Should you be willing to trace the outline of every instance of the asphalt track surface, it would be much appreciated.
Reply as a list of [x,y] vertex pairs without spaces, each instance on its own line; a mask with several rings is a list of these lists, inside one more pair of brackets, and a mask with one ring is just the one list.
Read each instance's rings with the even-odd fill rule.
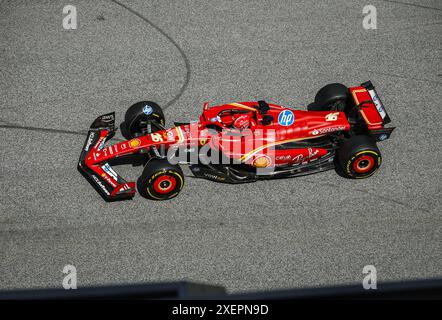
[[[248,1],[75,1],[78,14],[78,30],[66,31],[62,27],[64,1],[0,1],[0,118],[1,148],[0,177],[0,288],[61,287],[64,265],[73,264],[77,269],[79,286],[185,280],[224,285],[230,292],[267,289],[361,283],[363,266],[372,264],[377,268],[378,286],[386,281],[442,277],[441,121],[442,81],[442,2],[438,1]],[[197,119],[204,101],[215,103],[262,99],[304,109],[320,87],[333,81],[354,85],[370,79],[375,83],[397,129],[390,140],[380,145],[384,161],[380,172],[370,179],[355,181],[342,178],[333,171],[293,179],[269,181],[242,185],[228,185],[187,177],[182,193],[170,202],[152,202],[137,196],[131,201],[106,204],[75,168],[87,129],[96,116],[113,110],[121,121],[126,108],[139,100],[154,100],[165,106],[168,123]],[[376,5],[378,30],[362,29],[362,7],[367,4]],[[139,167],[118,167],[118,171],[130,180],[136,179],[141,172]]]

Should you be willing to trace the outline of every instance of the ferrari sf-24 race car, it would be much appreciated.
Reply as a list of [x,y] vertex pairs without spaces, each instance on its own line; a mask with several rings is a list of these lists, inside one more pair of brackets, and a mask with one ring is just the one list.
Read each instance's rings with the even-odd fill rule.
[[234,183],[252,182],[260,179],[285,178],[319,172],[334,168],[341,176],[349,178],[366,178],[372,176],[381,166],[381,154],[376,144],[389,138],[395,127],[385,128],[390,119],[372,83],[368,81],[359,86],[349,87],[336,83],[327,85],[317,92],[314,102],[308,105],[307,110],[296,110],[264,101],[232,103],[211,107],[205,102],[203,112],[198,122],[175,123],[175,127],[166,129],[163,111],[158,104],[146,100],[135,104],[128,109],[120,126],[122,134],[127,140],[111,145],[105,143],[115,135],[115,112],[97,117],[90,128],[78,162],[78,169],[107,201],[130,199],[135,195],[135,182],[127,182],[112,167],[123,163],[145,167],[137,182],[138,193],[146,198],[156,200],[170,199],[178,195],[184,185],[184,176],[180,165],[188,165],[194,176],[219,182]]

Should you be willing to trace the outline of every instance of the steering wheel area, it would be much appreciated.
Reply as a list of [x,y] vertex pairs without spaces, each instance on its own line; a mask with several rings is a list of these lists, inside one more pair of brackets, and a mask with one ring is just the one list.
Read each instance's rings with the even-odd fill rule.
[[256,125],[255,115],[254,112],[246,110],[229,109],[221,111],[218,115],[218,118],[223,127],[231,129],[238,129],[243,130]]

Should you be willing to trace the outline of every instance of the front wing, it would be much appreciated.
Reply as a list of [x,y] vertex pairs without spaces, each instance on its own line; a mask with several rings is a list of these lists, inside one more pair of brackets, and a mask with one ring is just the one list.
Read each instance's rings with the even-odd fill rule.
[[112,138],[115,133],[115,113],[110,113],[101,116],[96,119],[90,127],[87,137],[82,150],[77,168],[83,176],[84,176],[106,201],[124,200],[133,198],[135,194],[135,183],[126,181],[114,171],[108,162],[104,162],[96,164],[88,164],[87,158],[94,156],[95,152],[100,151],[104,146],[106,140]]

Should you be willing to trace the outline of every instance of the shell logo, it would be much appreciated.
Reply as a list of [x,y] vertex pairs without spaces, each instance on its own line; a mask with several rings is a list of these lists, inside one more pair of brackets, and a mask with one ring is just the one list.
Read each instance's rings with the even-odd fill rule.
[[271,163],[271,161],[269,157],[267,156],[258,156],[253,162],[253,166],[259,168],[263,168],[268,167]]
[[141,141],[137,138],[129,141],[129,146],[133,148],[138,147],[141,143]]

